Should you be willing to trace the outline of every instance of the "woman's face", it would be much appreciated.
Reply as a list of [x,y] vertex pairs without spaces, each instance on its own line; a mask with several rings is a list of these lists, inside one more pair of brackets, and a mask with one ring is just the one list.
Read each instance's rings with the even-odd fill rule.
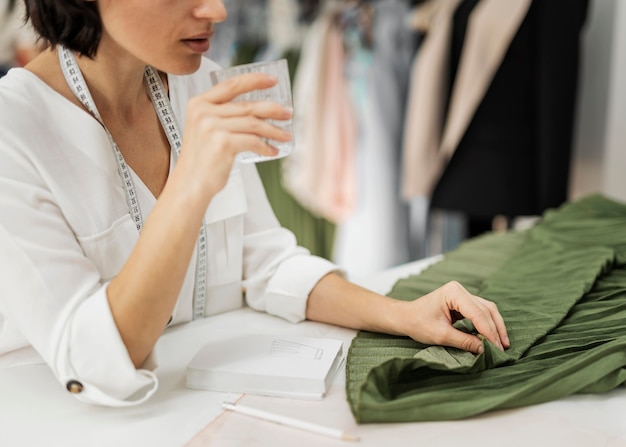
[[222,0],[98,0],[98,5],[103,25],[103,35],[97,54],[102,52],[111,53],[122,63],[128,60],[126,56],[129,55],[137,59],[143,64],[147,64],[166,72],[176,74],[185,74],[194,72],[199,66],[202,54],[209,50],[209,42],[214,30],[214,24],[225,20],[227,14]]

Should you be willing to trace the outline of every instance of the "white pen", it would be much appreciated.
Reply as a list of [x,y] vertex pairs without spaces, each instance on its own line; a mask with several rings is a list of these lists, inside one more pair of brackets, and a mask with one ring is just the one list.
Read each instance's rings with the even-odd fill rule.
[[223,402],[222,407],[227,410],[264,420],[287,426],[296,428],[342,440],[355,442],[360,440],[357,436],[348,434],[339,429],[329,427],[281,415],[276,414],[261,410],[229,402]]

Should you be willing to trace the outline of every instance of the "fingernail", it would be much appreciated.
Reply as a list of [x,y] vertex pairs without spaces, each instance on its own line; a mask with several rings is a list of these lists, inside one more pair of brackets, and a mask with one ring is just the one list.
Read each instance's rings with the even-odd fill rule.
[[482,354],[484,350],[484,348],[482,344],[481,344],[478,349],[478,354]]

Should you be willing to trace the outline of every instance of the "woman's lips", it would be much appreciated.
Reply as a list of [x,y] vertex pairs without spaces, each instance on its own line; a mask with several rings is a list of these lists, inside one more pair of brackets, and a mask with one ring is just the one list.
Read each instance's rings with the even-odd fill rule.
[[194,38],[192,39],[183,39],[182,41],[184,44],[195,52],[200,53],[204,53],[208,51],[210,46],[210,42],[209,38]]

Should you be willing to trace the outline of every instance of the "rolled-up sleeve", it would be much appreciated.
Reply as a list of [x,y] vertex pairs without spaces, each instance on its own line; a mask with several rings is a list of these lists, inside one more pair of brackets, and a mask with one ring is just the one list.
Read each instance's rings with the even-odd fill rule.
[[266,311],[294,322],[305,320],[306,301],[312,289],[322,277],[331,272],[342,273],[335,265],[324,259],[315,256],[293,255],[280,264],[268,282],[265,294]]
[[[35,268],[33,262],[4,227],[0,225],[0,240],[3,248],[0,260],[2,267],[0,318],[6,318],[14,322],[25,338],[51,367],[62,386],[79,399],[89,403],[113,406],[125,406],[142,402],[152,394],[158,385],[152,369],[157,365],[154,356],[150,357],[142,369],[136,369],[130,359],[112,316],[106,295],[106,285],[98,286],[94,292],[76,282],[75,294],[64,301],[54,294],[55,286],[43,278]],[[4,346],[0,338],[0,352],[20,346]],[[86,270],[84,278],[94,277]],[[59,271],[59,278],[65,278]]]
[[[59,371],[63,370],[66,384],[73,379],[74,374],[87,380],[84,387],[84,398],[92,402],[104,403],[110,405],[124,405],[143,402],[156,390],[158,383],[152,369],[156,368],[156,358],[152,353],[140,369],[136,369],[129,356],[124,343],[118,331],[109,306],[105,287],[101,287],[98,291],[80,305],[75,313],[68,331],[69,341],[69,361],[60,361]],[[100,354],[94,358],[92,351]]]
[[248,203],[248,210],[244,226],[244,284],[247,302],[250,307],[276,315],[293,322],[305,320],[306,303],[310,293],[319,280],[330,272],[334,272],[344,276],[345,272],[332,262],[323,258],[311,255],[307,249],[298,245],[294,234],[280,225],[275,216],[267,199],[262,183],[254,165],[250,164],[241,166]]

